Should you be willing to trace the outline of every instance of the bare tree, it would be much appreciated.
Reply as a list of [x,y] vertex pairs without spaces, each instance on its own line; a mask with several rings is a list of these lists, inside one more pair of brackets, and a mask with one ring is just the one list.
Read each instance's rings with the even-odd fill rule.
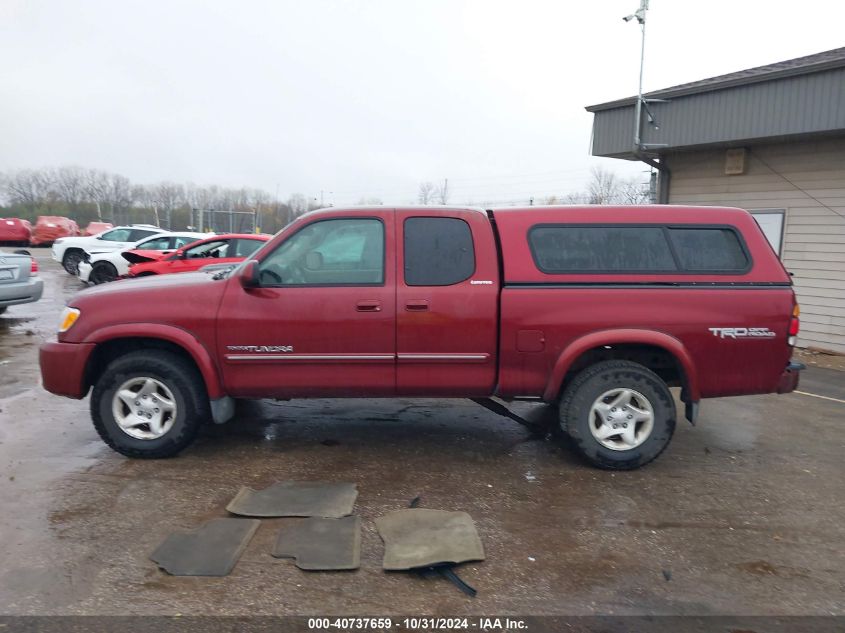
[[427,205],[432,203],[435,199],[436,189],[435,185],[431,182],[424,182],[419,184],[418,195],[418,201],[420,204]]
[[626,205],[643,204],[649,201],[648,187],[637,177],[625,180],[620,178],[615,174],[600,167],[596,167],[591,170],[591,177],[584,192],[574,192],[563,196],[562,201],[567,204],[589,204],[606,205],[611,204]]
[[443,184],[438,186],[436,192],[436,198],[438,203],[444,205],[448,204],[450,193],[448,183],[448,179],[444,179]]
[[66,166],[54,170],[52,178],[56,192],[58,198],[65,202],[70,208],[76,210],[87,199],[86,184],[86,170],[75,166]]
[[591,179],[588,185],[587,192],[588,202],[591,204],[610,204],[615,202],[615,198],[618,193],[618,187],[619,183],[615,174],[600,167],[594,167],[591,171]]
[[99,170],[89,170],[86,174],[85,189],[87,199],[96,205],[97,215],[98,220],[102,220],[102,204],[106,201],[109,187],[109,177],[107,173]]
[[308,202],[305,196],[299,193],[295,193],[288,198],[287,205],[290,209],[294,218],[299,216],[308,211]]
[[49,179],[43,171],[26,169],[28,170],[19,170],[8,175],[4,179],[4,185],[5,195],[10,204],[19,204],[33,211],[38,206],[45,203],[49,197]]
[[641,182],[639,178],[635,177],[628,180],[622,181],[619,184],[617,197],[620,204],[629,205],[646,204],[651,202],[648,185]]
[[185,192],[183,185],[167,182],[163,182],[155,185],[155,195],[164,216],[168,229],[173,229],[173,212],[178,208],[186,204]]

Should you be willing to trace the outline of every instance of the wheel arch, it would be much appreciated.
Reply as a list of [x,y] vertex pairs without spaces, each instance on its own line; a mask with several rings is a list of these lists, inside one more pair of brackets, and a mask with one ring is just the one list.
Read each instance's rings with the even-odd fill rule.
[[569,344],[558,356],[543,395],[543,401],[556,402],[570,377],[578,371],[601,360],[620,359],[638,361],[662,377],[667,383],[672,384],[675,379],[682,390],[682,397],[685,402],[698,402],[700,395],[698,378],[691,355],[680,340],[663,332],[641,329],[616,329],[594,332],[581,337]]
[[192,335],[183,329],[172,326],[153,324],[128,324],[104,328],[96,331],[86,342],[97,344],[87,362],[85,372],[85,389],[94,384],[111,360],[132,351],[142,349],[161,349],[173,352],[187,359],[199,371],[210,399],[217,399],[225,396],[217,367],[207,349]]

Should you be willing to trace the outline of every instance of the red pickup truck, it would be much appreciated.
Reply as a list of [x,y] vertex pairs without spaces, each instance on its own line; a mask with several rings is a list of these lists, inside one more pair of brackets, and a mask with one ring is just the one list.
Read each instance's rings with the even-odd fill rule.
[[687,418],[694,423],[701,398],[793,391],[801,365],[789,361],[798,330],[798,309],[790,278],[751,215],[741,209],[645,206],[641,207],[538,207],[485,210],[464,208],[355,208],[314,211],[294,221],[234,270],[211,275],[196,273],[129,280],[85,290],[74,297],[63,313],[57,341],[45,343],[39,352],[45,389],[79,400],[93,387],[90,408],[96,430],[110,447],[131,457],[167,457],[185,449],[206,419],[222,424],[233,415],[234,398],[383,397],[409,396],[542,401],[559,407],[560,426],[587,460],[600,467],[631,470],[656,458],[670,442],[678,415],[669,387],[679,387]]

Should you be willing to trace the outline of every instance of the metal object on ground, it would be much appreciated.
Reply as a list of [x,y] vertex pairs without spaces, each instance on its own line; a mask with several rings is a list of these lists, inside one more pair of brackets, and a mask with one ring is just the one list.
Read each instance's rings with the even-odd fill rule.
[[400,510],[378,518],[375,522],[380,535],[385,544],[383,568],[387,570],[406,570],[424,567],[430,567],[445,563],[457,563],[484,560],[485,556],[483,547],[472,519],[468,513],[416,508]]
[[294,558],[297,567],[304,570],[352,570],[360,567],[361,522],[359,516],[350,516],[340,519],[321,518],[315,517],[300,521],[295,525],[281,529],[271,555],[278,558]]
[[228,511],[236,515],[262,517],[311,517],[340,518],[352,514],[357,494],[356,484],[346,483],[308,482],[281,482],[257,491],[243,486],[227,507]]
[[260,524],[259,520],[224,518],[216,518],[193,530],[171,534],[149,557],[168,573],[180,576],[224,576],[229,574]]

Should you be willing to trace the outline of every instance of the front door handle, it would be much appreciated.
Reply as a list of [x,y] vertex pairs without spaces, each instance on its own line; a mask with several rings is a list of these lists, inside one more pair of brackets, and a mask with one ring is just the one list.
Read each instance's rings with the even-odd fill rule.
[[381,311],[381,305],[382,305],[380,301],[359,301],[356,305],[356,310],[362,312],[377,312]]
[[428,311],[429,307],[429,302],[426,300],[411,300],[406,303],[405,309],[408,311],[417,312]]

